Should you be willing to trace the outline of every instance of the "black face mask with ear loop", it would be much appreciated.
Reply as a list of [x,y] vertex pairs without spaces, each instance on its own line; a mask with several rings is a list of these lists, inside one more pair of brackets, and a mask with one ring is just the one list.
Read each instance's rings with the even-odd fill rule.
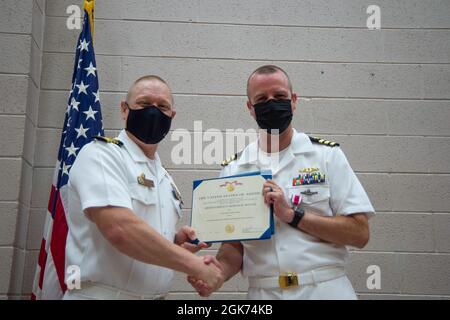
[[278,100],[272,99],[265,102],[260,103],[253,105],[258,125],[261,129],[265,129],[267,133],[271,134],[273,130],[278,130],[278,134],[283,133],[289,126],[292,120],[293,115],[292,110],[291,99],[282,99]]
[[170,129],[172,118],[166,115],[159,109],[155,106],[150,106],[140,109],[130,109],[129,105],[126,103],[129,111],[126,123],[126,130],[134,135],[139,140],[146,144],[157,144],[166,136]]

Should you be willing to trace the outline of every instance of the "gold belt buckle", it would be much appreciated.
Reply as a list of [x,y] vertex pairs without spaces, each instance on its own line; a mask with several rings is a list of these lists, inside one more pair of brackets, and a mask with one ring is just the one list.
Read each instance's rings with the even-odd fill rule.
[[296,273],[292,272],[293,273],[284,273],[279,276],[279,284],[280,288],[285,289],[295,287],[299,285],[298,281],[298,277]]

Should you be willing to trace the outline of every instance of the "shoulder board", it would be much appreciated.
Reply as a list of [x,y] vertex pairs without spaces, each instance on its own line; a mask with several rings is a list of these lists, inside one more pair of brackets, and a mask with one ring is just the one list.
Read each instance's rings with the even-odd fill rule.
[[118,147],[122,147],[124,143],[119,140],[114,138],[99,136],[94,136],[93,139],[104,142],[109,143],[110,143],[120,146]]
[[309,136],[311,142],[320,144],[325,145],[331,147],[340,146],[340,144],[336,142],[331,141],[324,139],[316,137],[313,137]]
[[173,179],[167,168],[163,165],[161,164],[162,167],[165,172],[169,178],[173,180]]
[[226,167],[228,164],[235,160],[237,160],[240,155],[241,155],[242,151],[240,151],[229,158],[224,160],[221,164],[222,167]]

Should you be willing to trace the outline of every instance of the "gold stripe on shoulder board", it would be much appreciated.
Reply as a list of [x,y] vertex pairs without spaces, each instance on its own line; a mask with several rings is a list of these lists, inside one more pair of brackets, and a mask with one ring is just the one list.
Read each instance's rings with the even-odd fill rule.
[[241,151],[237,153],[225,160],[221,163],[221,166],[224,167],[231,163],[232,161],[237,160],[240,155],[241,155],[242,151]]
[[107,143],[111,143],[119,146],[120,147],[124,146],[123,145],[123,142],[115,138],[106,137],[102,136],[94,136],[93,139],[99,141],[105,142]]
[[320,144],[325,145],[331,147],[340,146],[340,144],[336,142],[320,138],[316,137],[309,136],[311,142]]

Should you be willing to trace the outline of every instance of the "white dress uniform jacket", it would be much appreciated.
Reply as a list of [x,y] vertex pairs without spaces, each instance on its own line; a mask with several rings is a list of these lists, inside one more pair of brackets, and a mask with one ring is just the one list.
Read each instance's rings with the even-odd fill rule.
[[[259,148],[257,142],[252,143],[246,147],[240,155],[223,168],[220,176],[227,176],[247,172],[272,169],[273,180],[284,190],[288,204],[293,193],[304,192],[301,206],[313,208],[325,216],[347,215],[364,212],[371,215],[374,210],[368,197],[357,177],[353,171],[340,147],[313,143],[307,135],[294,130],[291,145],[278,154],[278,163],[273,161],[273,155],[266,154]],[[333,267],[344,268],[348,252],[347,247],[328,243],[279,221],[275,217],[275,233],[270,240],[247,241],[242,243],[244,249],[242,274],[248,278],[275,277],[287,272],[294,272],[298,274],[303,274],[326,267]],[[249,299],[352,299],[356,298],[352,287],[347,278],[343,276],[335,280],[335,285],[331,281],[310,285],[287,289],[249,288]],[[298,177],[301,171],[310,168],[315,168],[325,175],[325,182],[308,185],[293,186],[293,179]]]
[[[181,215],[181,205],[174,191],[178,191],[171,177],[162,166],[157,154],[155,160],[148,159],[142,151],[127,135],[124,129],[117,138],[122,142],[122,146],[102,141],[94,141],[85,146],[80,152],[70,174],[69,185],[69,207],[67,211],[67,221],[69,229],[66,246],[66,267],[72,265],[80,266],[82,287],[79,292],[83,294],[83,285],[93,284],[123,291],[127,297],[131,294],[146,296],[161,295],[167,294],[170,289],[173,276],[173,270],[140,262],[118,251],[104,238],[95,224],[85,214],[86,208],[110,206],[123,207],[131,210],[167,239],[174,242],[176,225]],[[153,187],[138,183],[138,177],[145,174],[145,179],[153,181]]]

